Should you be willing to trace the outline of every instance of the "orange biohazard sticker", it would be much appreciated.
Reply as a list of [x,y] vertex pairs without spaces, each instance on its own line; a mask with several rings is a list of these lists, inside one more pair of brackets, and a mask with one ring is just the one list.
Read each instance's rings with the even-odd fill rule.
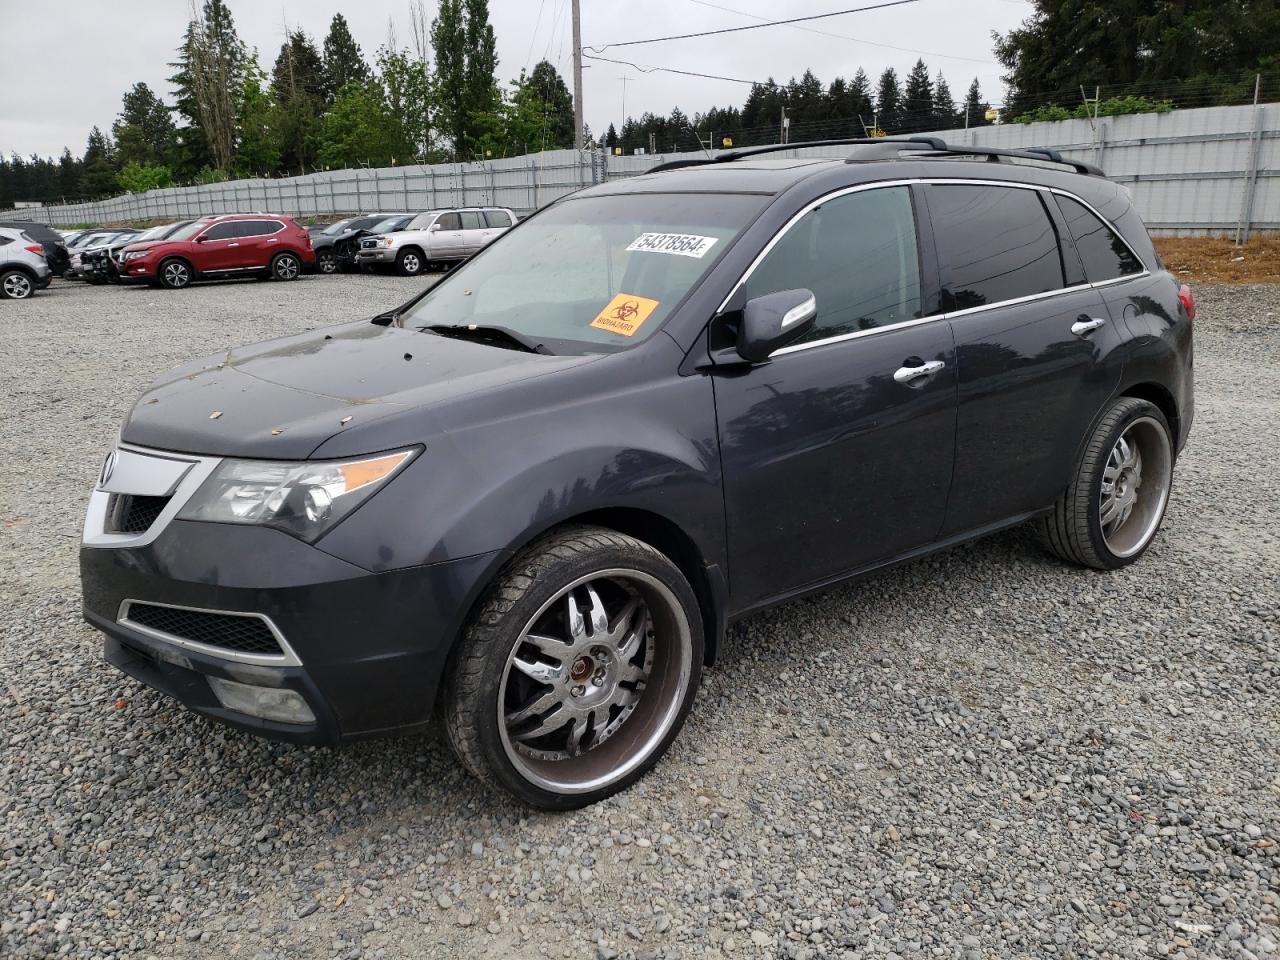
[[628,294],[620,293],[603,309],[591,323],[591,327],[601,329],[627,337],[632,337],[659,305],[659,301]]

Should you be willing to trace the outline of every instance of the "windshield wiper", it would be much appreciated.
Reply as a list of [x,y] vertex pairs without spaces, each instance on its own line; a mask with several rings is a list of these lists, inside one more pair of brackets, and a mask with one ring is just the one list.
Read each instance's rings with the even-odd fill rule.
[[509,349],[516,349],[536,354],[553,355],[541,342],[534,342],[522,334],[503,326],[493,325],[466,325],[432,324],[417,328],[421,331],[428,331],[443,336],[475,341]]

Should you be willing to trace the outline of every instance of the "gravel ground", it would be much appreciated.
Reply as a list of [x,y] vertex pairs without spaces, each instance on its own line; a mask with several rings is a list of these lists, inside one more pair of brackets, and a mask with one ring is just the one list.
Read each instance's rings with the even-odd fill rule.
[[722,663],[708,674],[688,726],[663,764],[628,793],[574,815],[533,814],[476,786],[430,736],[320,750],[271,744],[204,722],[102,664],[97,636],[80,621],[76,553],[85,498],[119,422],[137,393],[163,368],[225,346],[376,312],[402,300],[423,281],[338,276],[283,284],[233,283],[168,293],[59,284],[27,304],[7,304],[0,502],[0,711],[0,957],[121,956],[252,958],[824,956],[1276,958],[1280,932],[1280,286],[1200,288],[1197,419],[1161,536],[1142,563],[1112,575],[1064,568],[1036,550],[1025,531],[1013,531],[751,619],[734,628]]

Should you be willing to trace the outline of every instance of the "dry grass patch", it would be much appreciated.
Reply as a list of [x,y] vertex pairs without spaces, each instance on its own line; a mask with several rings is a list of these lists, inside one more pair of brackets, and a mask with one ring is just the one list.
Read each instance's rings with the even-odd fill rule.
[[1189,282],[1244,283],[1280,282],[1280,237],[1254,237],[1245,247],[1236,247],[1231,240],[1218,238],[1155,238],[1154,242],[1166,266],[1180,278]]

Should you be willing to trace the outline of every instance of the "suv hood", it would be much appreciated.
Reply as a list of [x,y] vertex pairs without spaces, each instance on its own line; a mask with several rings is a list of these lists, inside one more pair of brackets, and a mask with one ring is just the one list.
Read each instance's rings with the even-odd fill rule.
[[159,246],[172,242],[164,240],[154,240],[152,241],[133,242],[127,241],[118,241],[116,245],[127,251],[143,251],[152,249]]
[[[417,412],[447,423],[444,411],[462,398],[594,361],[598,356],[550,356],[534,354],[361,321],[232,350],[225,354],[179,367],[159,379],[139,398],[120,435],[125,442],[166,450],[207,455],[278,459],[304,459],[335,434],[355,431],[389,417]],[[403,417],[405,435],[395,442],[405,444],[424,442],[436,428],[427,428],[422,417]]]

